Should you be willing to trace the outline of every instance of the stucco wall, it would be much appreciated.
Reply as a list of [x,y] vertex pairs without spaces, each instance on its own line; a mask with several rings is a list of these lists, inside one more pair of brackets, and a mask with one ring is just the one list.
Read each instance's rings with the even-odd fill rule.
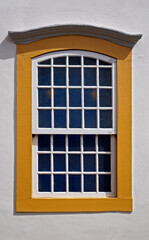
[[[148,217],[149,213],[149,119],[149,109],[148,105],[149,95],[149,46],[149,0],[91,0],[93,1],[85,0],[67,0],[63,1],[59,0],[51,1],[53,0],[31,0],[1,0],[0,3],[0,101],[0,184],[0,239],[7,240],[19,239],[24,240],[41,239],[52,239],[50,240],[65,239],[79,240],[86,239],[102,239],[111,240],[124,239],[145,240],[149,239]],[[131,214],[125,213],[65,214],[15,214],[15,150],[16,88],[15,63],[16,51],[16,46],[7,35],[9,30],[16,31],[56,24],[72,24],[88,24],[103,27],[111,28],[129,33],[142,33],[143,37],[133,49],[133,188],[134,210]]]

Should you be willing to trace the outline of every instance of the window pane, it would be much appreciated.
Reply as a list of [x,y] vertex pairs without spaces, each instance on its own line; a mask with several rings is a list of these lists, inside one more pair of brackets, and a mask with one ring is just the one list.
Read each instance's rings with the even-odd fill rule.
[[112,128],[112,110],[100,110],[100,128]]
[[96,86],[96,68],[84,68],[84,85],[87,86]]
[[38,69],[38,85],[43,85],[48,86],[46,85],[51,85],[51,68],[45,68],[41,67],[39,68]]
[[65,151],[65,135],[54,135],[53,138],[53,150],[56,151]]
[[99,167],[99,171],[108,172],[112,171],[111,170],[111,162],[110,161],[111,155],[104,154],[100,154],[98,155]]
[[54,106],[57,107],[66,107],[66,89],[54,89]]
[[83,147],[84,151],[95,151],[95,135],[84,135],[83,138]]
[[96,110],[85,110],[85,128],[97,128],[97,117]]
[[81,192],[81,175],[69,175],[69,192]]
[[81,57],[69,57],[69,65],[81,65]]
[[96,89],[84,89],[84,106],[87,107],[96,107],[97,105],[97,100],[96,102],[97,94]]
[[81,110],[70,110],[69,113],[69,127],[72,128],[81,128]]
[[65,171],[66,170],[65,161],[65,154],[54,154],[53,159],[54,157],[54,171]]
[[54,110],[54,127],[57,128],[66,128],[66,110]]
[[69,85],[72,86],[81,86],[81,68],[69,68]]
[[99,135],[98,138],[98,150],[101,151],[110,151],[111,150],[110,137],[109,135]]
[[66,57],[57,57],[59,58],[54,58],[54,64],[57,65],[65,65],[66,63]]
[[42,175],[38,175],[38,191],[41,192],[50,192],[51,190],[51,175],[46,175],[40,174]]
[[50,151],[50,135],[38,135],[38,150],[41,151]]
[[99,192],[111,192],[111,175],[99,175]]
[[112,90],[110,89],[101,89],[100,88],[99,93],[100,98],[98,99],[100,99],[99,102],[100,107],[112,107]]
[[96,175],[84,175],[84,192],[96,192]]
[[44,61],[38,62],[38,64],[43,65],[50,65],[51,63],[51,59],[49,59]]
[[102,68],[104,69],[100,68],[99,71],[99,85],[102,86],[112,86],[112,73],[111,69],[107,68]]
[[38,106],[44,107],[48,107],[49,106],[50,108],[51,104],[51,89],[38,89]]
[[99,65],[111,65],[113,64],[100,60],[99,61]]
[[54,175],[54,192],[66,192],[66,175]]
[[39,123],[39,127],[42,128],[51,128],[51,110],[38,110]]
[[72,107],[81,107],[81,89],[69,89],[69,106]]
[[65,86],[66,84],[66,69],[64,68],[54,68],[54,85],[57,86]]
[[80,151],[80,135],[69,135],[68,138],[68,150],[71,151]]
[[50,154],[38,154],[38,171],[50,171],[51,170],[50,165]]
[[96,156],[95,154],[84,154],[83,156],[84,162],[83,160],[84,166],[84,171],[89,172],[96,171],[96,164],[95,160]]
[[69,167],[69,171],[80,171],[81,170],[80,167],[80,161],[81,155],[79,154],[70,154],[68,155]]
[[88,57],[84,57],[84,65],[96,65],[96,59]]

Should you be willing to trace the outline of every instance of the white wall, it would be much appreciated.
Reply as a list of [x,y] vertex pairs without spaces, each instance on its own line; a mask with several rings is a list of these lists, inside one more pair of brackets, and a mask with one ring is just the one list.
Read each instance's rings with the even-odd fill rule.
[[[21,239],[19,240],[45,239],[56,240],[61,239],[68,240],[91,240],[99,239],[112,240],[121,240],[125,239],[130,240],[149,240],[149,234],[148,220],[149,212],[149,0],[143,0],[71,0],[41,0],[1,0],[0,3],[0,114],[0,215],[0,239],[6,240]],[[70,23],[95,25],[95,26],[111,28],[129,33],[142,33],[143,37],[133,49],[133,188],[134,210],[131,214],[125,213],[68,214],[16,214],[14,210],[15,195],[14,197],[15,179],[15,139],[16,89],[15,66],[16,47],[7,35],[9,30],[16,30],[16,31],[56,24],[72,24]]]

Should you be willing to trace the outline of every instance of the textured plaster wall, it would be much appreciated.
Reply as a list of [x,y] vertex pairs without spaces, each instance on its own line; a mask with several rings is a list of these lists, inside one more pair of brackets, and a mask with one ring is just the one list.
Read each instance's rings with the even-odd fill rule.
[[[56,240],[61,239],[68,240],[91,240],[101,239],[110,240],[121,240],[125,239],[130,240],[149,240],[149,234],[148,220],[149,212],[149,112],[149,29],[149,0],[97,0],[64,0],[41,0],[1,0],[0,3],[0,239],[7,240],[19,240],[45,239]],[[17,214],[14,212],[15,192],[15,136],[16,92],[15,61],[16,47],[7,35],[9,30],[23,30],[57,24],[87,24],[115,29],[129,33],[142,33],[143,37],[133,49],[133,186],[134,210],[131,214],[125,213],[68,214]]]

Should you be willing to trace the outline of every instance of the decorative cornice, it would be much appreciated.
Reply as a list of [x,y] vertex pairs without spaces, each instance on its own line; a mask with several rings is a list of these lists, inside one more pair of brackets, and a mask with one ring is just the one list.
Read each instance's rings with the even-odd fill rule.
[[101,28],[93,26],[85,25],[56,25],[54,26],[50,26],[42,28],[35,29],[24,31],[10,31],[8,32],[11,37],[16,44],[26,44],[43,39],[53,37],[71,35],[76,35],[87,36],[107,40],[125,47],[131,47],[131,49],[142,36],[142,34],[128,34],[118,31],[111,29]]

